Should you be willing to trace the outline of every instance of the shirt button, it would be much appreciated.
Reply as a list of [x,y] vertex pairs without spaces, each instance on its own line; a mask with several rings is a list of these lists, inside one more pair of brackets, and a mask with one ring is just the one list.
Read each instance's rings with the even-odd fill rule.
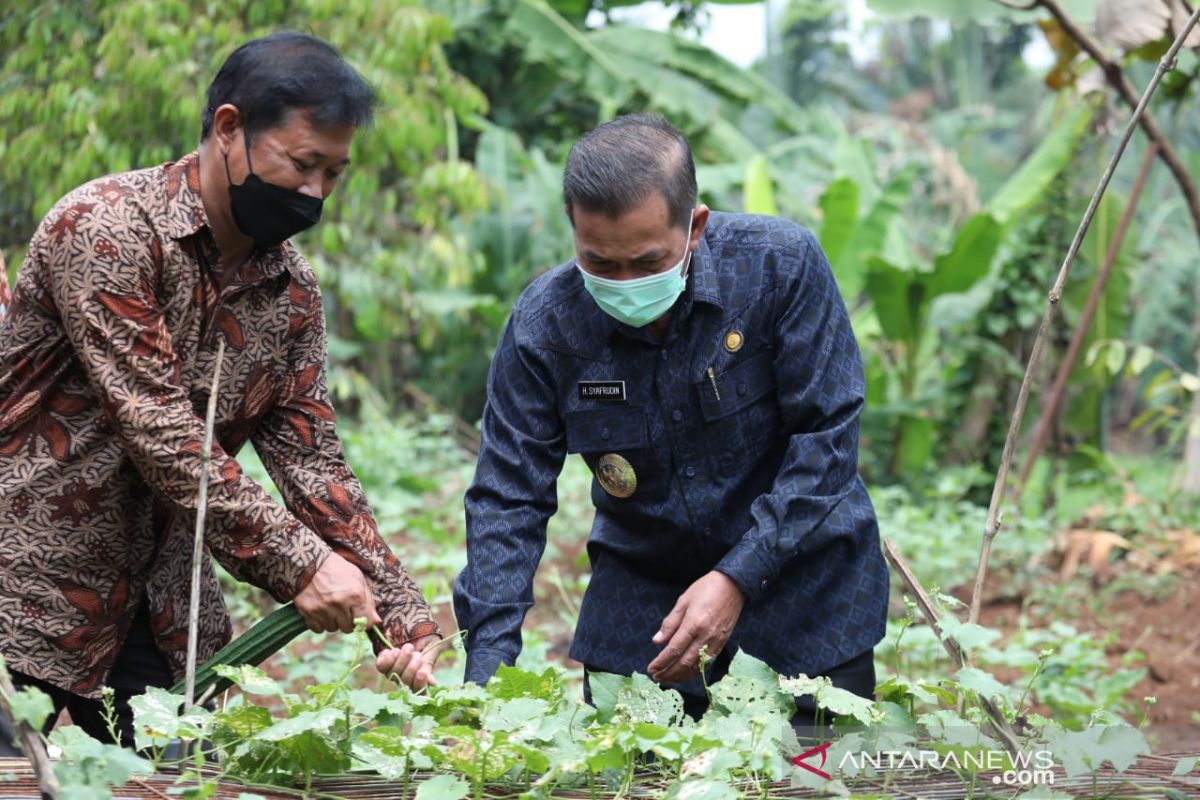
[[685,470],[685,475],[689,478],[694,478],[697,472],[696,468],[693,466],[688,466]]
[[606,427],[601,429],[600,434],[601,439],[605,441],[609,440],[611,435],[609,429]]
[[739,396],[745,396],[748,391],[748,387],[745,382],[737,384],[736,391]]
[[710,528],[705,528],[703,531],[703,535],[706,537],[710,537],[712,533],[712,529]]
[[683,416],[682,410],[677,409],[672,412],[672,419],[677,422],[683,421]]
[[666,361],[668,357],[668,353],[666,349],[664,349],[660,351],[660,357],[662,361]]
[[768,582],[766,579],[762,580],[760,585],[760,589],[765,590],[766,590],[768,586]]

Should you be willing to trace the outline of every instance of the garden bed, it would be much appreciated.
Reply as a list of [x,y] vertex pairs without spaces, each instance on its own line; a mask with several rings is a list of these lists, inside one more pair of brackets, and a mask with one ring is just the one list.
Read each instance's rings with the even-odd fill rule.
[[[1179,777],[1172,774],[1180,759],[1200,753],[1143,756],[1122,774],[1106,767],[1091,775],[1068,778],[1060,767],[1055,767],[1053,784],[1031,788],[1026,797],[1041,797],[1053,792],[1081,798],[1108,797],[1120,792],[1121,797],[1170,798],[1200,798],[1200,774]],[[341,775],[314,779],[311,793],[274,787],[248,786],[223,778],[214,797],[218,800],[236,800],[245,793],[253,793],[266,800],[294,800],[299,797],[345,800],[401,800],[400,783],[369,775]],[[886,783],[882,778],[862,778],[849,786],[854,796],[956,800],[965,796],[969,788],[955,776],[895,772]],[[38,798],[37,785],[31,765],[21,759],[0,759],[0,798]],[[130,781],[113,792],[116,799],[158,800],[175,796],[170,790],[177,785],[178,775],[160,774]],[[779,782],[764,787],[765,795],[750,782],[740,787],[745,797],[788,798],[814,798],[823,796],[821,790]],[[654,774],[646,774],[647,783],[637,781],[626,796],[632,798],[662,797],[665,787]],[[990,787],[982,775],[973,796],[1013,798],[1016,788],[1007,786]],[[617,796],[606,791],[593,795],[585,790],[556,791],[547,797],[576,800],[611,799]],[[510,786],[484,792],[487,798],[512,798],[518,796]],[[417,773],[409,786],[414,794],[431,773]]]

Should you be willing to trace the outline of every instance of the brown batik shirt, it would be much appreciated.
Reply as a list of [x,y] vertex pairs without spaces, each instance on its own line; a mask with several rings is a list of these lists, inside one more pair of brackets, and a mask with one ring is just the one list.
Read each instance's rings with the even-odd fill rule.
[[[219,341],[225,341],[211,460],[205,538],[206,549],[235,576],[264,588],[278,601],[287,601],[305,586],[332,550],[365,572],[390,639],[397,645],[437,631],[429,605],[380,537],[359,483],[346,463],[325,388],[326,333],[320,294],[311,268],[289,243],[254,256],[219,293],[214,280],[219,259],[200,196],[199,155],[195,152],[172,164],[98,179],[68,194],[45,216],[10,293],[0,273],[0,650],[12,668],[87,697],[96,697],[144,597],[155,637],[178,678],[185,666],[191,561],[205,412]],[[199,656],[206,659],[230,638],[230,622],[210,558],[202,571]],[[249,440],[286,500],[286,510],[243,473],[233,456]]]

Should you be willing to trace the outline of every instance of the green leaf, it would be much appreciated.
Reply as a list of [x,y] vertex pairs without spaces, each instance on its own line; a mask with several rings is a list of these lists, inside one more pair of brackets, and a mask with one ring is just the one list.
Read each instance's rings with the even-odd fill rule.
[[1128,367],[1129,371],[1132,376],[1140,376],[1152,362],[1155,356],[1155,352],[1153,348],[1142,345],[1137,345],[1131,358]]
[[1109,343],[1106,355],[1106,366],[1109,373],[1114,376],[1119,374],[1126,358],[1126,343],[1120,340],[1115,340]]
[[214,671],[219,675],[230,680],[248,694],[279,697],[283,698],[284,692],[281,686],[264,671],[256,666],[246,665],[233,666],[222,664],[214,667]]
[[212,713],[197,705],[183,713],[184,698],[157,687],[148,687],[145,694],[131,698],[129,704],[134,713],[135,743],[139,749],[164,745],[171,739],[178,738],[190,740],[198,740],[207,736],[213,722]]
[[1142,733],[1128,724],[1093,726],[1081,731],[1058,730],[1050,733],[1047,738],[1049,746],[1055,756],[1061,760],[1069,778],[1092,772],[1100,768],[1108,760],[1118,772],[1123,772],[1136,761],[1139,756],[1150,753],[1149,747]]
[[876,711],[874,702],[842,688],[830,685],[821,689],[815,697],[817,704],[827,710],[842,717],[850,717],[865,725],[870,725],[879,721],[881,713]]
[[513,40],[522,42],[531,61],[556,66],[561,73],[582,75],[589,94],[611,104],[615,108],[626,103],[633,92],[624,70],[588,37],[541,0],[516,0],[506,25],[514,34]]
[[945,614],[939,622],[944,635],[952,637],[964,649],[970,651],[989,646],[1001,637],[1001,633],[974,623],[965,623],[950,614]]
[[344,712],[336,708],[324,708],[316,711],[302,711],[290,718],[277,722],[267,729],[255,735],[255,740],[277,742],[309,732],[321,735],[327,735],[336,723],[344,719]]
[[549,667],[539,674],[504,665],[501,665],[487,687],[490,695],[498,699],[513,699],[521,697],[530,697],[555,702],[563,697],[562,679],[559,671],[553,667]]
[[642,673],[634,673],[629,685],[619,692],[615,707],[616,717],[633,722],[649,722],[666,726],[682,724],[685,717],[682,695],[676,690],[663,688]]
[[1082,103],[1053,127],[1048,135],[1042,137],[1038,146],[996,193],[988,205],[988,210],[1001,224],[1005,224],[1017,214],[1036,203],[1045,193],[1048,188],[1069,165],[1092,117],[1093,110],[1090,105]]
[[352,711],[374,721],[384,711],[406,722],[412,715],[412,707],[408,700],[410,696],[402,692],[381,693],[365,689],[356,689],[348,692],[348,701]]
[[990,700],[998,698],[1009,699],[1009,689],[989,673],[974,667],[963,667],[956,674],[955,679],[962,687]]
[[54,703],[46,693],[34,686],[19,688],[9,700],[9,706],[13,720],[17,723],[23,722],[28,724],[33,731],[41,731],[46,721],[54,711]]
[[538,723],[547,715],[549,708],[546,700],[535,698],[522,697],[497,703],[488,708],[483,717],[482,725],[485,730],[513,732],[523,729],[531,730],[536,729]]
[[[822,226],[818,237],[823,250],[831,265],[840,264],[848,244],[858,225],[858,213],[859,191],[857,183],[848,178],[839,178],[830,183],[818,202],[822,212]],[[843,288],[843,292],[849,299],[853,299],[850,293]]]
[[750,160],[747,166],[744,187],[744,209],[745,213],[778,216],[779,210],[775,200],[774,189],[766,157],[760,154]]
[[921,313],[925,300],[925,288],[918,275],[910,271],[900,269],[878,258],[872,258],[866,280],[866,290],[871,300],[882,331],[888,340],[913,347],[917,345],[921,322]]
[[587,676],[593,701],[597,711],[597,721],[602,722],[607,722],[612,719],[615,712],[618,697],[621,691],[630,685],[632,681],[630,677],[600,672],[589,672]]
[[1200,758],[1194,756],[1180,758],[1171,774],[1176,777],[1187,775],[1195,769],[1197,763]]
[[910,167],[901,170],[894,175],[883,189],[883,193],[856,227],[839,260],[835,262],[831,260],[831,266],[844,295],[849,298],[855,298],[863,287],[863,281],[876,257],[883,258],[890,231],[893,225],[897,223],[901,210],[911,195],[913,181],[916,173],[915,168]]
[[438,775],[423,782],[418,788],[416,794],[416,800],[463,800],[470,791],[470,785],[460,778],[452,775]]
[[935,440],[937,432],[934,422],[926,417],[905,413],[900,416],[899,463],[901,474],[908,475],[919,475],[926,471],[932,463]]
[[979,727],[964,719],[953,711],[946,709],[939,709],[918,717],[917,722],[925,727],[930,737],[944,744],[969,747],[982,747],[995,748],[999,747],[998,743],[982,733]]
[[945,294],[965,292],[988,274],[1002,236],[1002,228],[990,214],[982,213],[973,216],[958,230],[951,251],[936,257],[934,271],[926,281],[928,299]]

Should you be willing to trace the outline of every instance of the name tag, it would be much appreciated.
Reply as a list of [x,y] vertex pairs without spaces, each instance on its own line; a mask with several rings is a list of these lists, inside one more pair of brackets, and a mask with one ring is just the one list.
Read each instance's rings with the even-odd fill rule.
[[626,401],[625,381],[580,381],[578,384],[579,400],[592,400],[622,402]]

